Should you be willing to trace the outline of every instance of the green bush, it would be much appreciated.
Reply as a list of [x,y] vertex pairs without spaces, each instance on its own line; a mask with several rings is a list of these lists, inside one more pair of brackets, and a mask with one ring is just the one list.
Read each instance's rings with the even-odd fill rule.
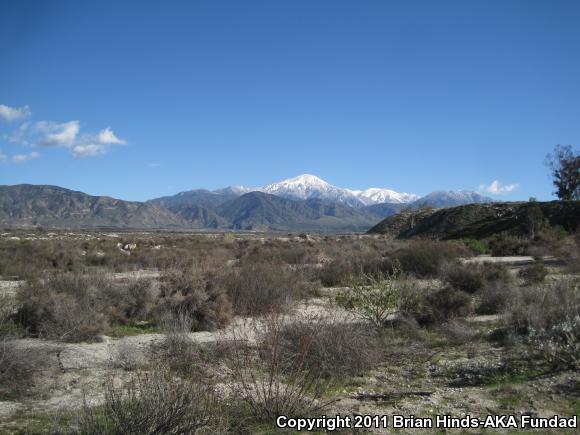
[[493,256],[511,256],[524,255],[526,252],[529,245],[529,239],[504,233],[501,233],[489,239],[488,246],[490,251]]
[[483,241],[475,239],[464,239],[462,240],[466,247],[470,249],[474,254],[479,255],[485,254],[487,252],[487,248],[486,244]]
[[352,311],[363,320],[368,321],[376,327],[380,328],[384,327],[388,316],[396,312],[399,304],[400,292],[396,282],[400,275],[400,269],[397,263],[391,272],[379,277],[363,275],[352,280],[350,284],[350,288],[339,293],[336,297],[336,303],[343,308]]

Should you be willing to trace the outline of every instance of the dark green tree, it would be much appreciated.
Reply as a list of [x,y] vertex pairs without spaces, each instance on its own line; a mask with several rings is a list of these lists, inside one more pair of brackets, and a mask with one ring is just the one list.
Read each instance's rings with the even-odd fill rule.
[[552,153],[547,156],[546,161],[552,173],[553,178],[553,182],[556,188],[555,194],[562,200],[580,200],[580,152],[574,151],[571,145],[564,145],[566,146],[557,145]]

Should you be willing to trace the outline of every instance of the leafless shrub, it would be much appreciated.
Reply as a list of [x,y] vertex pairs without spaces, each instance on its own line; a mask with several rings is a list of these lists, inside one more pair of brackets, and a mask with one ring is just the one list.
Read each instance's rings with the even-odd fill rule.
[[452,319],[469,315],[472,310],[472,300],[471,296],[462,291],[450,287],[446,287],[436,290],[422,289],[411,281],[408,281],[400,286],[399,312],[401,316],[414,319],[421,325],[440,323],[444,323]]
[[522,287],[512,293],[512,297],[504,314],[505,321],[516,334],[526,335],[532,330],[546,330],[558,324],[567,318],[575,318],[580,312],[580,289],[577,282],[570,280],[561,280],[550,285],[539,287]]
[[497,282],[488,284],[478,293],[475,310],[477,314],[486,315],[498,314],[502,312],[513,298],[513,292],[518,290],[514,284],[504,284]]
[[[17,321],[32,335],[69,341],[91,340],[106,328],[108,319],[101,309],[103,305],[101,299],[103,294],[107,292],[112,285],[111,281],[100,275],[86,276],[75,274],[61,274],[52,276],[45,280],[30,282],[20,288],[17,294],[17,299],[19,307],[16,316]],[[107,301],[105,305],[109,305],[112,301]]]
[[476,338],[478,334],[476,330],[469,326],[466,322],[454,319],[440,326],[439,329],[447,338],[452,344],[463,344],[470,343]]
[[[252,324],[251,332],[241,330],[234,333],[234,341],[247,344],[230,347],[227,363],[233,379],[235,397],[247,404],[257,419],[271,422],[277,415],[307,415],[323,408],[328,404],[320,400],[323,388],[323,382],[310,371],[305,370],[312,341],[306,340],[298,345],[296,354],[288,355],[284,350],[284,340],[282,332],[284,326],[283,317],[272,313],[263,322],[263,327],[256,323]],[[256,346],[252,345],[252,336],[258,337]]]
[[431,293],[426,296],[426,300],[431,312],[433,322],[443,322],[454,318],[468,316],[472,311],[472,298],[464,292],[448,287],[444,288]]
[[87,400],[78,416],[77,433],[92,434],[133,434],[137,435],[148,434],[174,434],[197,433],[204,430],[211,432],[221,426],[219,404],[212,390],[206,385],[189,380],[177,380],[172,378],[171,373],[163,369],[157,369],[150,372],[140,372],[134,375],[129,382],[121,387],[116,387],[111,379],[107,384],[103,406],[93,407]]
[[301,274],[291,270],[287,267],[270,262],[271,263],[244,263],[239,267],[234,269],[224,278],[224,286],[233,304],[234,312],[241,315],[260,315],[273,311],[282,312],[286,310],[290,302],[301,299],[307,294],[308,284],[303,279]]
[[232,307],[230,301],[225,292],[216,282],[215,271],[199,263],[177,265],[163,272],[161,278],[161,292],[155,310],[158,321],[168,315],[179,316],[187,314],[191,323],[191,331],[208,330],[214,330],[227,324],[232,318]]
[[452,286],[467,293],[474,293],[482,288],[485,284],[485,278],[482,272],[483,265],[471,264],[453,263],[444,268],[443,275],[443,279]]
[[[303,369],[309,371],[314,376],[325,378],[342,378],[348,376],[357,376],[374,367],[381,361],[382,353],[382,343],[377,333],[363,324],[352,322],[352,319],[343,317],[337,318],[304,317],[281,325],[280,337],[265,335],[264,340],[269,343],[279,338],[283,358],[289,361],[303,359]],[[309,350],[304,353],[305,346]],[[269,354],[267,358],[273,357]]]
[[525,284],[528,285],[540,284],[544,281],[549,272],[546,266],[541,262],[535,262],[530,265],[524,267],[518,272],[518,276],[523,279]]
[[47,346],[31,348],[20,342],[9,337],[0,337],[0,398],[5,397],[9,399],[13,399],[23,395],[29,394],[34,386],[35,378],[39,375],[41,371],[49,369],[51,365],[51,355],[56,353],[59,350],[54,346]]
[[111,351],[111,363],[113,367],[119,368],[128,371],[135,371],[148,365],[148,357],[147,352],[140,348],[137,344],[129,342],[118,342]]
[[505,322],[516,337],[521,337],[525,343],[529,345],[531,353],[539,359],[547,362],[556,368],[565,368],[580,369],[580,314],[580,288],[577,282],[570,280],[563,280],[549,286],[539,287],[521,287],[505,311]]
[[510,283],[512,279],[506,266],[500,263],[485,262],[480,264],[455,262],[447,265],[443,269],[442,277],[444,281],[448,283],[455,288],[463,291],[467,293],[472,294],[482,290],[486,285],[490,285],[496,283]]
[[420,278],[433,277],[437,277],[443,265],[456,259],[460,256],[469,256],[469,251],[463,244],[448,242],[441,242],[422,240],[417,241],[412,241],[394,254],[399,261],[404,272]]

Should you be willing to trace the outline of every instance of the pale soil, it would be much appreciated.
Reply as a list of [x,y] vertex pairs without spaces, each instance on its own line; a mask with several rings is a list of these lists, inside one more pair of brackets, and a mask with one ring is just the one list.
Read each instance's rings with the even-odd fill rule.
[[[333,396],[334,402],[326,413],[388,415],[395,414],[429,416],[439,414],[484,416],[489,414],[526,413],[548,416],[570,412],[574,396],[579,394],[580,375],[570,372],[515,382],[499,380],[497,384],[480,386],[452,386],[449,372],[474,367],[496,367],[501,362],[504,349],[483,341],[439,348],[431,344],[431,338],[424,333],[418,338],[394,338],[386,362],[363,377],[346,380]],[[115,339],[105,336],[99,343],[60,343],[33,339],[19,340],[19,345],[31,349],[52,348],[45,369],[37,375],[34,395],[19,401],[0,401],[0,434],[9,422],[31,413],[79,408],[85,399],[99,404],[106,380],[111,378],[120,385],[132,374],[122,368],[127,359],[134,365],[144,364],[151,358],[151,349],[165,337],[161,334],[143,334]],[[331,297],[341,289],[331,288],[322,290],[322,296],[298,303],[286,319],[294,319],[307,316],[322,318],[339,316],[344,321],[354,321],[353,317],[330,303]],[[237,317],[231,325],[220,331],[189,333],[189,338],[198,343],[215,343],[221,340],[243,339],[253,341],[262,328],[259,322]],[[499,321],[499,315],[469,317],[468,324],[475,330],[486,331]],[[114,274],[116,279],[130,279],[138,277],[157,278],[157,271],[138,271]],[[14,281],[0,281],[0,291],[7,295],[13,295],[19,283]],[[519,261],[528,261],[528,257],[509,257],[503,261],[515,267]],[[435,281],[420,281],[420,286],[440,285]],[[430,433],[417,430],[406,430],[399,433]]]

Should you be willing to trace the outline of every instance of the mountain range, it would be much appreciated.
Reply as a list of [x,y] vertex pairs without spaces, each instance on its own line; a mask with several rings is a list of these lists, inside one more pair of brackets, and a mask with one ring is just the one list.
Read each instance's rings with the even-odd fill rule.
[[468,191],[434,192],[422,198],[410,193],[400,193],[389,189],[377,188],[354,190],[336,187],[313,175],[307,174],[258,188],[234,186],[211,191],[203,189],[192,190],[143,202],[126,201],[102,196],[94,196],[55,186],[31,185],[0,186],[0,225],[7,227],[23,227],[38,226],[58,228],[212,229],[302,231],[365,231],[386,217],[397,213],[404,208],[415,208],[427,206],[437,208],[472,203],[491,202],[490,198]]

